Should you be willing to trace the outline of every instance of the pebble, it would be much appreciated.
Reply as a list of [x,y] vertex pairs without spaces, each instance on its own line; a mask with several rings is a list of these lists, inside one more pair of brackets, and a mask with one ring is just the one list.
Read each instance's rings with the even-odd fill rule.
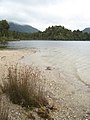
[[53,69],[49,66],[45,68],[47,69],[45,70],[49,70]]

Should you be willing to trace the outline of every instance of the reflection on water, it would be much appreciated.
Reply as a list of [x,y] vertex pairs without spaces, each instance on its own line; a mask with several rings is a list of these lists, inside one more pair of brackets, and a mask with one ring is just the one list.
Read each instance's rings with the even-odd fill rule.
[[0,43],[0,49],[4,49],[7,48],[8,44],[8,42],[3,42],[5,43]]

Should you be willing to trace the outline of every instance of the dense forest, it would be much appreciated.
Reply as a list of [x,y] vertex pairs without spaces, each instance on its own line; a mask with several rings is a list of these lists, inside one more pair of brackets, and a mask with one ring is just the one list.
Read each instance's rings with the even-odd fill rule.
[[9,25],[7,21],[6,20],[2,20],[1,22],[0,20],[0,42],[4,42],[12,40],[82,40],[80,41],[85,40],[90,40],[90,33],[85,33],[79,30],[76,30],[72,31],[67,29],[63,26],[56,26],[48,27],[45,31],[41,32],[41,31],[34,33],[23,33],[14,31],[10,31],[9,29]]

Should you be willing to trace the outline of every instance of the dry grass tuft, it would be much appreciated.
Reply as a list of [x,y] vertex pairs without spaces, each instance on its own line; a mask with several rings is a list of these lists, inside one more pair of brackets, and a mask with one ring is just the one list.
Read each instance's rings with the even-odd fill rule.
[[48,105],[48,101],[47,101],[45,92],[44,91],[44,86],[42,84],[43,81],[41,81],[40,71],[37,69],[35,69],[29,66],[22,66],[14,65],[16,66],[12,66],[8,68],[8,76],[7,80],[3,82],[3,84],[1,88],[2,88],[3,93],[6,93],[9,97],[11,101],[15,104],[22,105],[20,106],[28,108],[39,107]]
[[[0,87],[2,91],[2,93],[3,93],[9,98],[12,103],[20,105],[25,108],[27,109],[25,110],[32,110],[34,108],[38,108],[38,111],[36,113],[41,117],[49,120],[53,120],[52,116],[51,118],[51,113],[54,108],[52,104],[50,107],[49,102],[47,98],[47,95],[44,89],[45,89],[45,82],[42,76],[41,77],[41,73],[38,69],[31,67],[33,66],[27,66],[13,65],[8,68],[8,73],[7,78],[5,78],[3,79],[3,83]],[[6,112],[4,109],[4,105],[2,110],[1,108],[0,111],[0,116],[2,116],[2,118],[0,118],[0,120],[8,120],[8,108]],[[32,114],[28,115],[31,117],[34,115]]]
[[[5,102],[6,97],[3,95],[4,96],[0,95],[0,120],[9,120],[8,116],[9,114],[9,109]],[[4,99],[4,100],[3,101],[3,99]]]

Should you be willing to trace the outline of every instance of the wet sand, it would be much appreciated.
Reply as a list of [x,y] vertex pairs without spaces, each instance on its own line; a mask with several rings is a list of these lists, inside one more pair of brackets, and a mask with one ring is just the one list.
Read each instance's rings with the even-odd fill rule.
[[[7,66],[7,65],[17,63],[22,64],[31,65],[35,66],[39,68],[42,74],[46,79],[46,90],[47,92],[53,99],[58,108],[58,111],[53,114],[55,120],[90,120],[90,75],[89,77],[90,69],[90,56],[87,57],[86,54],[80,53],[80,51],[76,50],[65,48],[61,47],[63,48],[51,48],[34,50],[32,51],[28,49],[29,50],[6,50],[0,51],[0,71],[4,71]],[[1,76],[2,74],[2,72],[0,72]]]

